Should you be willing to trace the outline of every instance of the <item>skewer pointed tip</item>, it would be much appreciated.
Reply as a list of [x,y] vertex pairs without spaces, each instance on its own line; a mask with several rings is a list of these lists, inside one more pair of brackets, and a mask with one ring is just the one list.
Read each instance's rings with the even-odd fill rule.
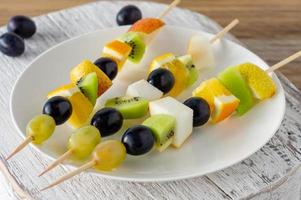
[[44,191],[53,187],[69,179],[78,174],[79,174],[84,171],[88,169],[93,167],[96,163],[96,161],[94,160],[91,161],[83,165],[77,169],[63,176],[51,184],[41,189],[40,191]]
[[38,173],[38,177],[39,177],[43,175],[51,170],[60,164],[71,156],[73,151],[74,150],[70,149],[67,151],[62,155],[54,161],[49,165],[39,174]]
[[32,141],[32,137],[31,136],[27,136],[29,137],[25,137],[27,138],[13,150],[10,155],[8,155],[5,159],[5,161],[7,161],[15,155],[20,151]]

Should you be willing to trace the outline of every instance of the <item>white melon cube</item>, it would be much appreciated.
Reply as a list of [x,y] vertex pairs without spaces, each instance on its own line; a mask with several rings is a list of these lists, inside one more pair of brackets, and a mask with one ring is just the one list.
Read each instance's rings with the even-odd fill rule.
[[192,37],[191,37],[188,50],[188,54],[189,54],[192,56],[193,62],[197,69],[201,70],[206,69],[211,69],[215,68],[215,64],[216,65],[213,53],[212,46],[210,43],[210,41],[206,38],[200,35],[196,35]]
[[159,99],[163,96],[163,92],[158,89],[143,79],[143,80],[138,81],[133,83],[134,84],[129,85],[126,94],[127,96],[138,97],[142,97],[151,101]]
[[151,101],[149,105],[150,113],[151,115],[160,114],[166,114],[175,117],[176,121],[175,130],[175,134],[172,143],[173,146],[179,148],[191,134],[193,129],[193,110],[183,104],[175,99],[171,97],[167,97],[160,99],[152,102]]

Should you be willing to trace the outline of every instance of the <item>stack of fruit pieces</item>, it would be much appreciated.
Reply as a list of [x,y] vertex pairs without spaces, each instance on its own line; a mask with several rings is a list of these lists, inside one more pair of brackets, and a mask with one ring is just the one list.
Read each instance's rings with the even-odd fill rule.
[[140,62],[144,55],[146,48],[164,25],[165,25],[163,21],[159,19],[155,18],[146,18],[138,21],[132,25],[128,32],[120,36],[119,38],[108,43],[104,46],[102,54],[103,57],[108,57],[114,60],[118,65],[118,69],[121,70],[125,62],[128,60],[136,64]]
[[[56,125],[60,125],[68,121],[73,128],[83,127],[88,122],[97,98],[105,93],[112,86],[112,81],[123,66],[126,60],[130,60],[135,63],[139,63],[143,56],[146,47],[165,24],[160,18],[164,16],[174,7],[181,2],[179,0],[175,0],[163,13],[159,18],[150,18],[140,20],[141,16],[137,7],[129,6],[121,10],[118,14],[118,23],[126,23],[130,22],[134,23],[128,32],[119,38],[108,43],[104,48],[102,53],[103,57],[100,58],[93,63],[88,60],[85,60],[72,70],[70,74],[71,83],[58,88],[48,94],[48,101],[44,104],[43,113],[32,118],[27,125],[26,138],[20,145],[18,145],[6,159],[9,159],[24,148],[28,144],[31,142],[38,144],[45,142],[53,133]],[[97,123],[101,123],[105,127],[111,125],[110,116],[114,116],[117,120],[122,121],[118,116],[122,117],[121,113],[116,115],[117,110],[113,109],[103,113],[97,112],[92,119]],[[110,134],[115,131],[116,127],[111,130],[103,129],[104,133]],[[26,17],[25,22],[22,17],[20,26],[28,22]],[[108,121],[99,118],[96,116],[104,116]],[[0,47],[3,38],[1,36],[0,41]],[[137,13],[132,17],[132,12]]]
[[212,46],[209,41],[209,40],[204,37],[200,35],[196,35],[191,37],[189,44],[188,50],[186,55],[176,56],[172,53],[167,53],[157,57],[153,60],[149,67],[149,72],[150,74],[155,70],[159,68],[163,68],[168,70],[172,72],[174,78],[175,83],[173,88],[168,94],[169,96],[176,97],[187,88],[191,86],[198,80],[199,76],[199,72],[206,69],[211,69],[215,67],[215,62],[213,54]]
[[125,62],[128,60],[136,64],[140,62],[144,55],[146,47],[155,36],[164,24],[160,19],[152,18],[148,18],[137,21],[128,31],[119,38],[108,43],[104,47],[102,53],[102,57],[94,62],[94,64],[88,60],[85,60],[71,70],[70,75],[71,83],[58,88],[48,94],[48,98],[55,96],[60,96],[67,97],[71,102],[73,109],[72,114],[68,122],[73,128],[77,128],[87,123],[89,117],[93,110],[97,98],[100,96],[110,88],[112,84],[112,80],[116,77],[117,73],[121,70]]
[[209,103],[211,110],[212,114],[211,118],[212,122],[218,122],[223,120],[229,117],[233,113],[237,111],[239,115],[243,115],[253,107],[257,101],[262,100],[269,98],[274,95],[276,89],[276,85],[268,74],[260,68],[254,64],[250,63],[245,63],[240,65],[232,67],[228,67],[218,75],[218,78],[213,78],[203,82],[199,87],[194,90],[193,96],[201,97],[205,99]]
[[71,117],[68,119],[68,123],[74,128],[78,128],[87,122],[96,102],[97,97],[103,94],[112,84],[112,82],[108,76],[94,64],[87,60],[85,60],[72,70],[70,74],[71,83],[60,87],[49,93],[47,97],[50,99],[55,96],[60,96],[68,98],[71,103],[73,110]]

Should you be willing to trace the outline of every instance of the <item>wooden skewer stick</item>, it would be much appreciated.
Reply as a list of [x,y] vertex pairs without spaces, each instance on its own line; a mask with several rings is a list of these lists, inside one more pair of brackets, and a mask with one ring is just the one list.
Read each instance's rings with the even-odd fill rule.
[[5,160],[7,161],[8,160],[11,158],[20,151],[32,141],[32,136],[27,136],[29,137],[26,137],[24,141],[12,151],[12,153],[8,156],[7,156]]
[[82,172],[88,169],[93,167],[94,165],[95,167],[96,161],[94,160],[91,161],[85,164],[79,168],[63,176],[56,181],[51,184],[48,186],[40,190],[41,191],[43,191],[53,187],[65,181]]
[[278,63],[274,65],[265,71],[268,73],[272,72],[282,67],[296,59],[300,57],[301,57],[301,51],[300,51],[296,53],[283,60]]
[[221,38],[233,28],[239,23],[239,20],[238,19],[234,19],[233,21],[222,30],[213,37],[210,41],[211,45],[212,44],[217,41],[217,40]]
[[182,1],[180,0],[174,0],[163,13],[162,12],[158,18],[159,19],[161,19],[165,16],[176,6]]
[[43,175],[54,168],[67,159],[73,154],[73,150],[71,149],[70,149],[67,151],[57,159],[54,161],[44,169],[45,170],[41,172],[38,176],[39,177]]

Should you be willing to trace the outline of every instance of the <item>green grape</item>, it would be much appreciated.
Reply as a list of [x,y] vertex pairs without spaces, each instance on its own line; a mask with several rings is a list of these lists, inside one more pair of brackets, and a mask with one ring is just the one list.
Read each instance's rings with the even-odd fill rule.
[[97,146],[94,151],[94,159],[96,163],[95,168],[99,170],[110,171],[116,168],[120,165],[122,164],[126,157],[126,149],[124,145],[119,141],[115,140],[108,140],[103,142],[98,145]]
[[42,114],[36,116],[32,119],[31,119],[27,125],[26,130],[26,132],[27,136],[31,136],[32,138],[32,142],[35,144],[40,144],[47,140],[53,133],[55,129],[56,125],[55,121],[51,116]]
[[100,133],[96,127],[89,125],[85,126],[78,129],[70,136],[68,144],[68,149],[71,149],[73,154],[72,154],[74,158],[79,159],[83,159],[90,155],[93,151],[96,146],[96,145],[100,143],[101,139]]

